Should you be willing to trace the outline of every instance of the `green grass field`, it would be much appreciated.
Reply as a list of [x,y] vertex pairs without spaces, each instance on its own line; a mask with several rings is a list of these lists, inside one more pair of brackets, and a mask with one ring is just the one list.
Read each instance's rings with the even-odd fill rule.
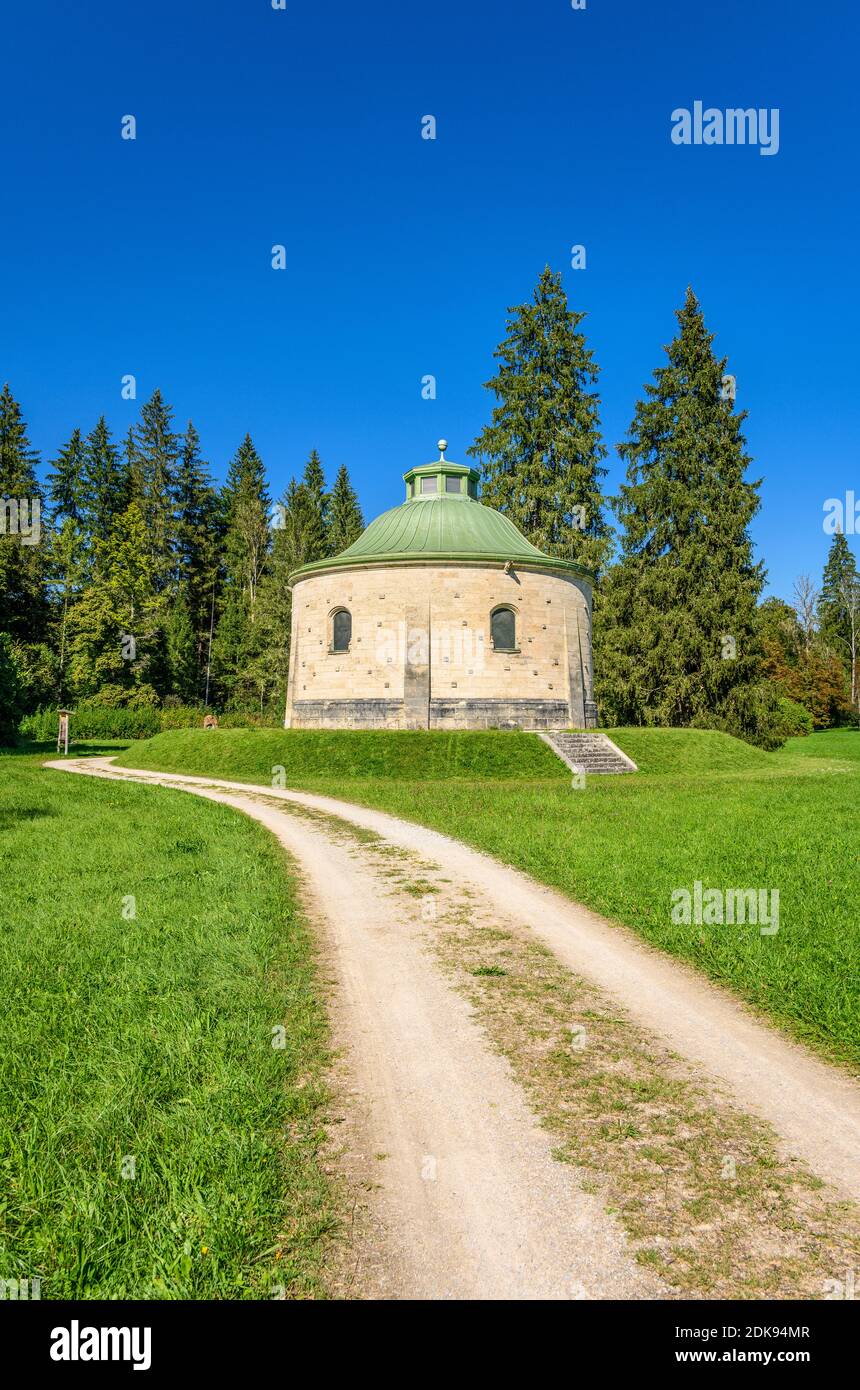
[[[0,921],[0,1278],[41,1278],[43,1298],[223,1298],[324,1296],[327,1255],[343,1201],[323,1159],[327,1036],[312,943],[295,905],[287,862],[266,831],[230,810],[177,792],[85,779],[40,768],[52,747],[0,756],[0,842],[5,872]],[[213,775],[267,784],[280,766],[289,785],[325,792],[437,827],[523,868],[697,966],[834,1060],[854,1065],[860,1059],[857,805],[860,788],[860,733],[818,734],[768,755],[720,734],[690,731],[609,730],[642,770],[628,777],[589,778],[583,791],[540,739],[516,734],[326,734],[239,729],[171,732],[132,746],[77,745],[74,754],[115,753],[124,765]],[[779,888],[780,932],[763,938],[753,927],[687,927],[670,922],[670,892],[700,879],[706,886]],[[273,1031],[282,1025],[284,1048],[273,1048]]]
[[[119,760],[126,765],[270,783],[273,767],[284,766],[288,786],[317,790],[386,810],[450,833],[528,872],[634,930],[655,945],[694,964],[834,1061],[860,1063],[860,854],[857,811],[860,804],[860,732],[834,731],[792,741],[779,753],[764,753],[722,734],[693,731],[629,729],[607,731],[641,767],[637,775],[588,779],[585,790],[573,790],[568,771],[535,736],[508,734],[319,733],[269,730],[176,731],[133,746]],[[764,937],[753,927],[680,925],[671,922],[671,890],[692,887],[697,879],[707,888],[763,888],[780,892],[780,931]]]
[[[226,1298],[319,1296],[327,1234],[337,1225],[337,1198],[319,1155],[325,1106],[326,1020],[309,936],[297,910],[284,856],[264,829],[226,808],[176,793],[43,771],[41,755],[0,754],[0,847],[4,869],[0,921],[0,1278],[41,1280],[42,1298]],[[78,745],[74,752],[117,752],[116,747]]]

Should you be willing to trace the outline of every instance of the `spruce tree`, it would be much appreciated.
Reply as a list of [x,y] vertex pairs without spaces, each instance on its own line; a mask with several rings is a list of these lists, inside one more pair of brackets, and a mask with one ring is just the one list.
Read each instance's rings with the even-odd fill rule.
[[246,435],[231,463],[221,498],[225,525],[224,552],[225,580],[222,607],[213,648],[213,668],[217,684],[233,707],[256,707],[259,701],[259,685],[255,668],[262,638],[259,622],[259,593],[269,551],[269,513],[271,509],[264,468],[250,435]]
[[755,562],[748,528],[759,507],[759,483],[746,480],[749,461],[741,428],[746,412],[736,412],[721,390],[725,361],[716,359],[697,299],[690,288],[677,316],[680,331],[666,350],[668,363],[658,368],[637,407],[627,440],[617,447],[628,468],[616,507],[622,530],[620,563],[608,574],[596,616],[596,667],[599,697],[606,717],[621,723],[684,725],[738,709],[761,676],[761,656],[756,627],[756,605],[763,583],[762,565]]
[[335,484],[330,495],[328,547],[330,555],[338,555],[356,540],[364,530],[364,520],[355,490],[352,486],[346,465],[341,465],[336,476]]
[[0,504],[3,508],[3,529],[0,533],[0,631],[5,631],[14,639],[24,643],[41,641],[46,633],[48,617],[44,536],[47,521],[40,515],[43,497],[36,473],[38,456],[30,445],[24,420],[7,382],[0,392]]
[[268,550],[270,501],[263,464],[250,437],[247,433],[229,466],[227,479],[222,494],[226,530],[225,545],[225,563],[228,581],[246,595],[250,608],[254,605]]
[[301,511],[304,536],[303,547],[305,563],[324,558],[330,553],[329,524],[329,499],[325,489],[325,481],[322,465],[317,451],[313,448],[306,464],[301,483]]
[[51,519],[53,526],[67,518],[79,524],[82,519],[85,495],[85,472],[86,448],[80,430],[75,427],[67,444],[60,450],[47,476],[49,497],[51,504]]
[[855,558],[843,533],[838,530],[833,536],[824,571],[818,603],[818,616],[822,643],[837,654],[846,672],[852,707],[860,706],[860,674],[857,669],[860,658],[860,576]]
[[860,583],[856,560],[849,547],[846,537],[840,530],[833,535],[824,570],[818,601],[818,615],[822,638],[840,650],[840,655],[845,655],[849,626],[846,598],[852,586]]
[[145,494],[146,490],[143,472],[143,461],[138,454],[134,426],[127,431],[122,447],[123,461],[122,465],[127,479],[129,503],[134,502],[143,510],[145,503]]
[[602,481],[608,471],[600,465],[607,454],[599,430],[599,397],[592,389],[599,371],[579,326],[586,314],[570,310],[560,275],[546,267],[539,279],[531,301],[508,309],[507,335],[494,354],[501,366],[487,385],[500,402],[492,411],[492,422],[481,431],[468,453],[480,461],[483,474],[482,496],[486,504],[504,512],[533,543],[550,554],[573,559],[597,569],[607,558],[611,537],[604,513]]
[[132,488],[127,459],[122,458],[112,438],[104,416],[101,416],[86,440],[84,457],[82,517],[88,543],[95,537],[103,539],[107,536],[116,518],[124,512],[132,500]]
[[218,583],[220,549],[223,538],[221,523],[222,510],[208,467],[201,459],[199,437],[193,423],[189,421],[182,441],[174,488],[177,592],[194,635],[198,693],[202,696],[202,674],[204,669],[212,609]]
[[175,575],[174,534],[174,498],[180,443],[172,424],[172,409],[163,399],[160,390],[156,389],[150,399],[142,406],[140,421],[133,435],[133,467],[139,490],[143,518],[147,529],[156,591],[164,592]]

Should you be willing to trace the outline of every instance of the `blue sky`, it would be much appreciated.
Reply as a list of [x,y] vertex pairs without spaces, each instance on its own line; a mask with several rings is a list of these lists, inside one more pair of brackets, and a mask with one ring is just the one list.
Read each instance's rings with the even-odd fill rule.
[[[490,413],[489,378],[507,307],[528,297],[544,264],[561,270],[600,366],[605,439],[613,447],[675,328],[673,312],[692,282],[736,380],[764,505],[753,531],[774,591],[787,595],[798,571],[819,575],[827,550],[822,503],[853,488],[858,492],[857,6],[842,0],[824,6],[780,0],[727,0],[709,8],[675,0],[589,0],[583,12],[563,0],[437,0],[431,5],[288,0],[282,12],[265,0],[183,0],[73,5],[51,1],[7,11],[0,104],[4,152],[0,372],[24,407],[34,443],[49,459],[76,424],[88,430],[102,411],[120,435],[157,385],[183,421],[192,416],[217,477],[247,430],[258,444],[276,497],[315,445],[330,474],[347,463],[368,517],[402,499],[401,472],[432,457],[441,434],[459,461]],[[753,147],[673,145],[672,110],[705,106],[780,109],[780,152],[768,158]],[[120,399],[125,373],[137,377],[138,403]],[[570,268],[571,245],[587,248],[587,270]],[[437,400],[420,398],[425,373],[437,377]],[[286,246],[286,270],[271,269],[271,246]],[[137,117],[137,140],[119,138],[126,114]],[[421,140],[421,117],[437,120],[436,141]],[[612,447],[610,487],[622,476]]]

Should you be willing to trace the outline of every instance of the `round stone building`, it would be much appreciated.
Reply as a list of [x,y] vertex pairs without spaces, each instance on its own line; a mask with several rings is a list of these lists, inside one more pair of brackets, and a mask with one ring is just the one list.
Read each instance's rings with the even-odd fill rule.
[[445,460],[445,441],[440,441],[440,459],[405,473],[406,501],[375,519],[352,545],[335,557],[303,566],[292,574],[292,628],[286,728],[486,729],[546,730],[596,726],[597,712],[593,699],[591,636],[592,573],[572,561],[549,557],[529,543],[509,519],[479,502],[477,470]]

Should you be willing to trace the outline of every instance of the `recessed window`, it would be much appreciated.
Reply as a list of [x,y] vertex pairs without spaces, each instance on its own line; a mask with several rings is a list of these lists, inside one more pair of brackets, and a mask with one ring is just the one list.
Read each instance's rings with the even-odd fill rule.
[[437,492],[437,476],[423,477],[421,480],[421,490],[422,494],[432,494]]
[[351,640],[352,626],[351,614],[345,609],[339,609],[333,614],[332,623],[332,652],[337,653],[343,653],[348,652]]
[[493,649],[501,651],[516,651],[516,617],[514,611],[509,608],[503,607],[495,609],[491,615],[491,637]]
[[445,483],[445,488],[447,493],[455,493],[459,494],[461,491],[460,478],[455,476],[446,476]]

